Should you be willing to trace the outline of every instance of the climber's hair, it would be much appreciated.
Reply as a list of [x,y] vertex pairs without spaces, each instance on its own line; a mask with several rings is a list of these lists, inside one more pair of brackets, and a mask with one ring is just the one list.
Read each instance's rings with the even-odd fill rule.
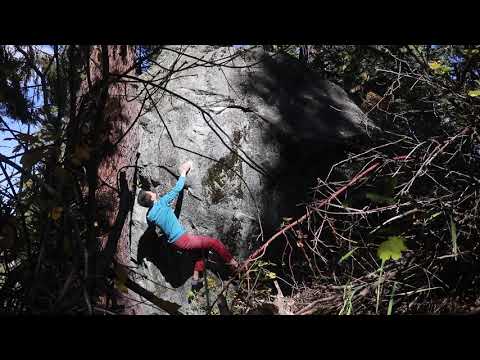
[[139,205],[149,208],[153,206],[153,201],[150,194],[146,193],[148,192],[144,190],[140,190],[138,195],[137,197],[137,201]]

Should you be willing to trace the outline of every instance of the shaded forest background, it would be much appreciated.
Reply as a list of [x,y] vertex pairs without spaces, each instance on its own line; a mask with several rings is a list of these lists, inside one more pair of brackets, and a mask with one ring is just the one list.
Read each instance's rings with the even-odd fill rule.
[[[480,46],[472,45],[261,45],[270,57],[280,53],[298,60],[308,69],[343,87],[377,127],[366,137],[350,144],[344,158],[310,192],[311,201],[301,206],[302,216],[284,219],[272,237],[263,239],[263,245],[244,261],[246,271],[238,280],[236,307],[219,298],[206,311],[219,304],[237,313],[270,312],[285,314],[347,314],[474,313],[480,310],[479,289],[479,230],[480,138],[478,134],[480,87]],[[57,313],[122,314],[122,295],[131,290],[170,314],[177,314],[179,310],[129,279],[129,269],[121,265],[127,257],[127,215],[133,205],[134,155],[124,156],[139,140],[134,136],[138,118],[154,106],[152,93],[168,90],[167,83],[191,67],[227,66],[232,57],[245,55],[252,47],[244,46],[229,57],[212,61],[197,58],[188,65],[176,63],[151,82],[140,77],[168,46],[0,46],[0,128],[3,144],[12,140],[16,147],[0,155],[0,311],[7,313]],[[279,289],[278,282],[288,286],[288,293]]]

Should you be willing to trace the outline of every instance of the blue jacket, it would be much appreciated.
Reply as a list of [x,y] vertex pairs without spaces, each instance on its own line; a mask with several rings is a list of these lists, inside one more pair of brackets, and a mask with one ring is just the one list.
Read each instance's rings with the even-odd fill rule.
[[171,206],[172,203],[177,197],[184,186],[185,180],[185,176],[180,176],[174,188],[162,197],[157,200],[147,214],[147,221],[152,222],[159,226],[168,238],[168,242],[172,243],[179,239],[186,231],[177,218]]

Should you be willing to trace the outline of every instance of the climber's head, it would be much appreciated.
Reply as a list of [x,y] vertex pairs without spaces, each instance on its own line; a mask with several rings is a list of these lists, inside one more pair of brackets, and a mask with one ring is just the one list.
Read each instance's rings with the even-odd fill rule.
[[140,191],[137,197],[137,201],[139,205],[149,208],[153,206],[154,201],[156,201],[157,197],[156,193],[150,191],[140,190]]

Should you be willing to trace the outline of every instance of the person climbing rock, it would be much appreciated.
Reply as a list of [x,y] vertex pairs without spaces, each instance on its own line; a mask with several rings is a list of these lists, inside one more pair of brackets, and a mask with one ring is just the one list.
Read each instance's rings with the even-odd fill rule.
[[[179,249],[190,251],[206,249],[215,251],[223,260],[228,265],[236,272],[239,268],[239,264],[222,242],[218,239],[202,235],[194,235],[187,232],[177,218],[171,206],[173,202],[184,188],[186,175],[191,169],[193,164],[190,160],[179,166],[179,171],[180,175],[175,186],[167,193],[159,198],[156,193],[150,191],[140,190],[137,199],[139,205],[149,208],[147,215],[147,221],[151,222],[160,227],[167,237],[167,241],[175,247]],[[203,285],[199,279],[199,273],[203,272],[205,268],[204,258],[200,257],[195,262],[192,285],[195,291]]]

